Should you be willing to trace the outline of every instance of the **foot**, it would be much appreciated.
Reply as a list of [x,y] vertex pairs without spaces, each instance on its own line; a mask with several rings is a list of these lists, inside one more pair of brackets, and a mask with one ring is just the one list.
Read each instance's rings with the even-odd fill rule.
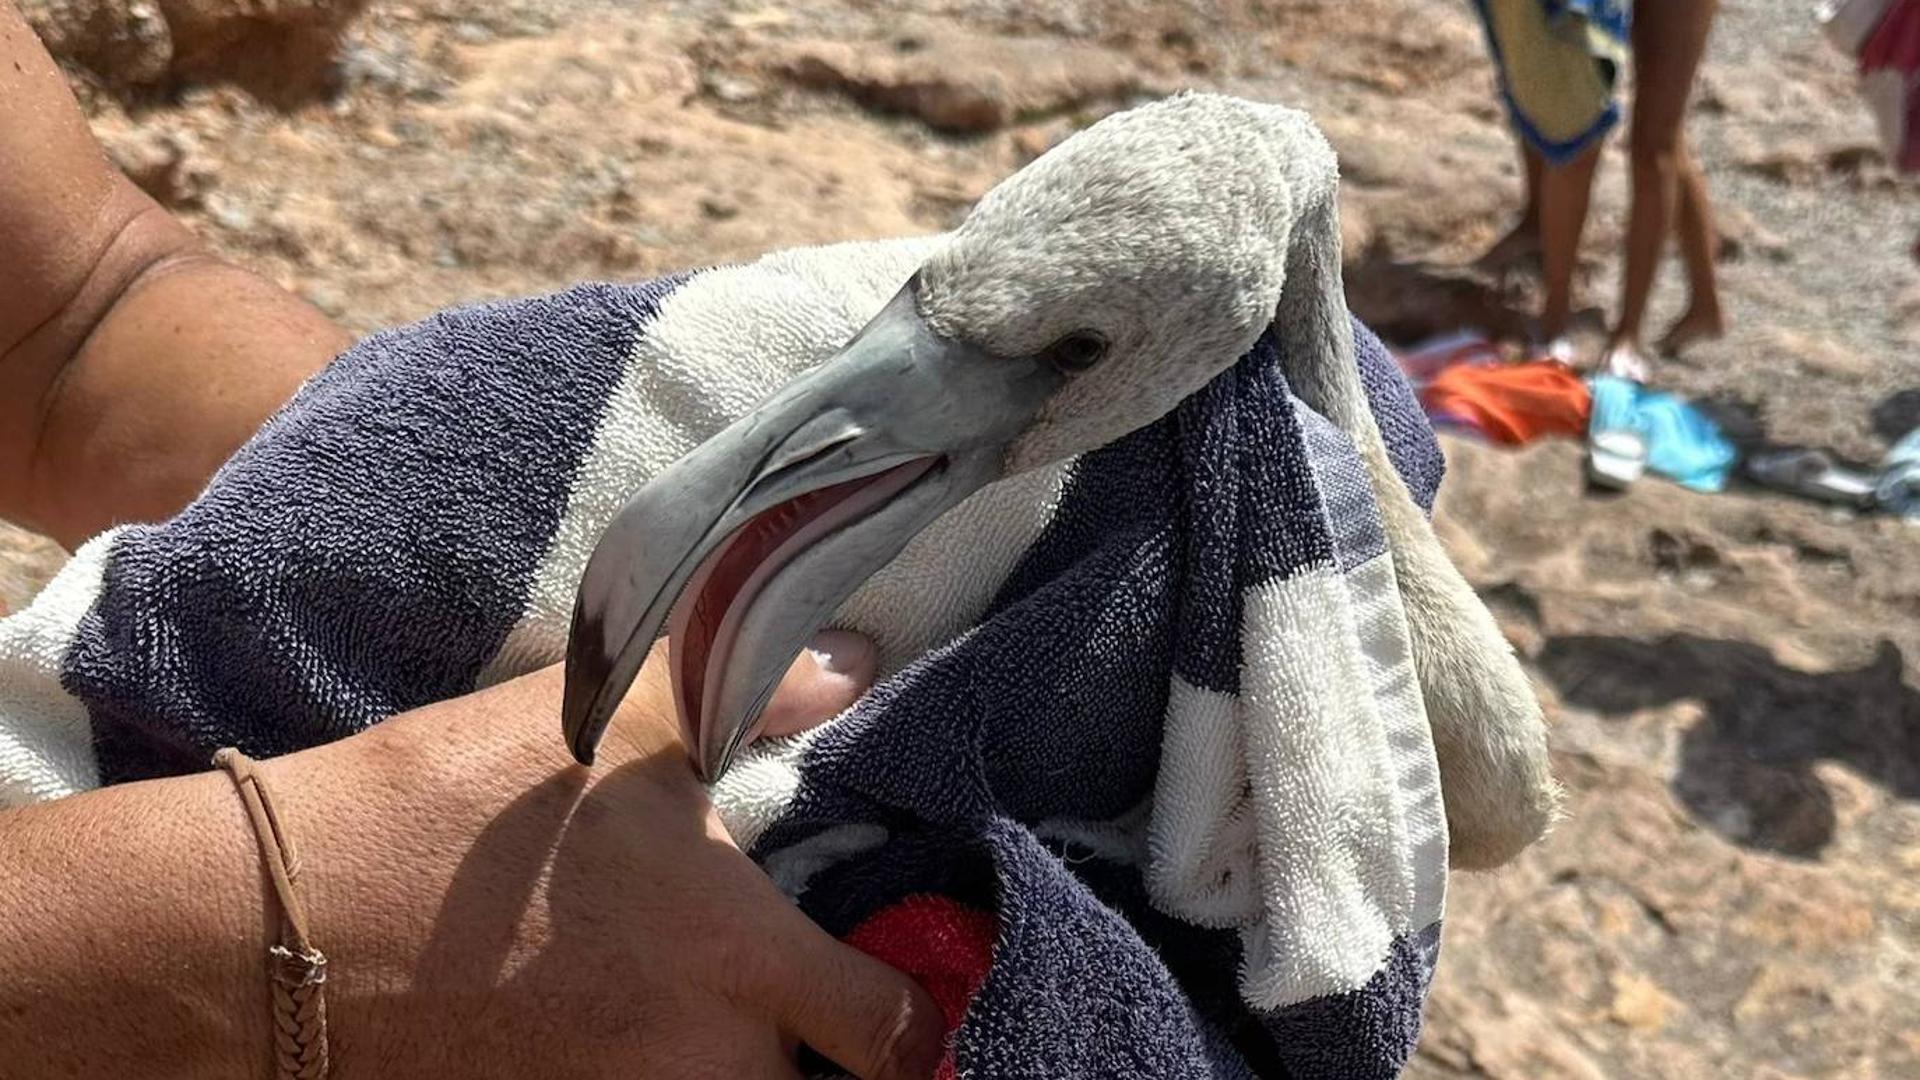
[[1717,307],[1712,309],[1689,308],[1668,330],[1660,339],[1659,348],[1664,355],[1676,355],[1694,342],[1717,339],[1725,335],[1726,327],[1723,314]]
[[1599,372],[1645,385],[1649,381],[1651,367],[1643,351],[1636,343],[1623,341],[1610,344],[1603,353],[1597,366]]

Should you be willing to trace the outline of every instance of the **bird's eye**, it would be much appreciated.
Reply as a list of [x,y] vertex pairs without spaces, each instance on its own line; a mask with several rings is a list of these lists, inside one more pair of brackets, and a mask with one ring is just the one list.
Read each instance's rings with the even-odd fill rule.
[[1043,354],[1043,358],[1063,373],[1071,375],[1083,372],[1097,365],[1105,357],[1108,347],[1107,341],[1099,334],[1090,330],[1082,330],[1067,334],[1048,347]]

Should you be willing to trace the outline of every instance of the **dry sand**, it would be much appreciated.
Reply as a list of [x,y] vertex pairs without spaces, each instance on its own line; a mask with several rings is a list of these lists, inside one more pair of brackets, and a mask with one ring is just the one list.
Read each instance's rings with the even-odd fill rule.
[[[453,303],[742,258],[779,246],[945,228],[985,188],[1076,126],[1141,95],[1193,84],[1286,101],[1312,109],[1343,153],[1349,287],[1355,306],[1388,336],[1411,337],[1465,323],[1516,328],[1535,300],[1461,267],[1508,226],[1519,180],[1466,0],[924,0],[890,5],[824,0],[767,7],[713,0],[634,5],[573,2],[472,5],[376,5],[350,32],[338,97],[276,112],[236,89],[198,88],[132,108],[91,94],[96,131],[220,249],[289,285],[358,331],[393,324]],[[1920,1076],[1920,612],[1920,531],[1747,492],[1705,497],[1654,483],[1604,501],[1582,492],[1576,448],[1556,444],[1515,453],[1451,441],[1442,533],[1529,661],[1554,723],[1558,765],[1574,796],[1568,823],[1506,872],[1455,878],[1445,956],[1415,1077]],[[1920,192],[1882,165],[1845,64],[1819,37],[1802,0],[1727,0],[1694,110],[1693,133],[1721,208],[1732,335],[1661,367],[1667,385],[1751,403],[1777,435],[1877,455],[1873,406],[1920,381],[1920,276],[1907,258]],[[1624,206],[1623,161],[1610,153],[1589,235],[1589,302],[1612,300]],[[59,563],[58,550],[20,534],[0,534],[0,602],[17,608]],[[1682,305],[1671,266],[1654,305],[1656,328]]]

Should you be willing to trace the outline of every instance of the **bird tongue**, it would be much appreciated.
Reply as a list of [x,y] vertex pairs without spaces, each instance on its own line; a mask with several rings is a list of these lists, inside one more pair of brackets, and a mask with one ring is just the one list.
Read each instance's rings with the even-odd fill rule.
[[[870,515],[930,470],[938,459],[919,458],[871,475],[817,489],[773,506],[748,520],[701,563],[673,610],[669,622],[670,668],[683,735],[695,747],[708,710],[719,701],[742,621],[772,580],[803,552],[823,538]],[[742,746],[756,736],[763,721],[758,717],[741,739]]]

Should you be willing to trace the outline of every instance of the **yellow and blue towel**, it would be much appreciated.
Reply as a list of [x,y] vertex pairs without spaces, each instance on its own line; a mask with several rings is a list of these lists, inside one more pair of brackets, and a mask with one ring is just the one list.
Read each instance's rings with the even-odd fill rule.
[[1516,131],[1550,163],[1560,164],[1579,156],[1608,133],[1621,116],[1614,86],[1630,52],[1630,11],[1624,0],[1475,0],[1500,77],[1501,91]]

